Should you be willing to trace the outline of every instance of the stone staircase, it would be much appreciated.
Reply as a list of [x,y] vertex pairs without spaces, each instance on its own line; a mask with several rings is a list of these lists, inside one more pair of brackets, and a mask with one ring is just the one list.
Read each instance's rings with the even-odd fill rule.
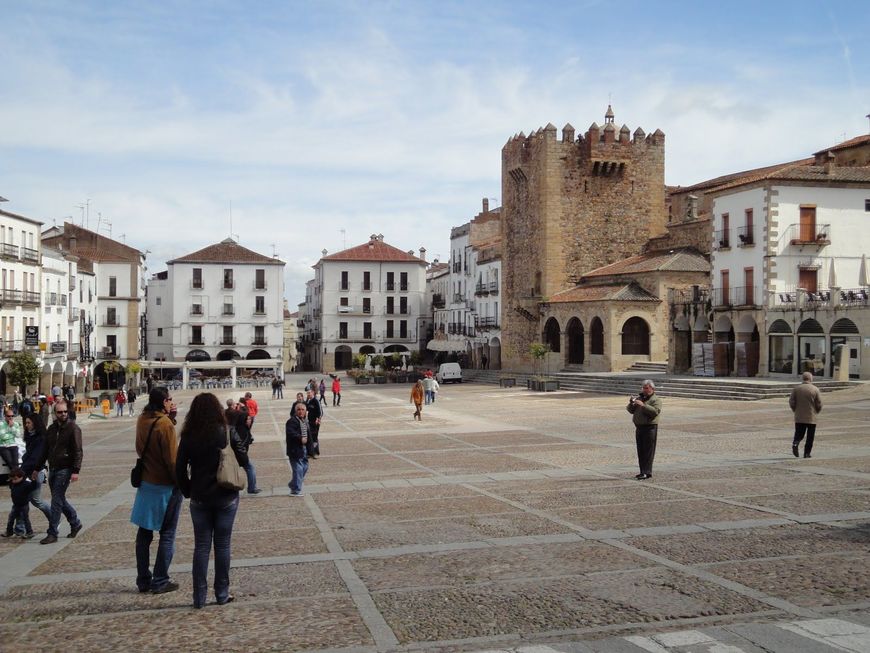
[[[634,370],[624,372],[599,374],[572,372],[561,372],[549,375],[559,380],[560,389],[598,394],[608,394],[629,396],[639,394],[641,382],[646,378],[654,379],[656,391],[664,396],[703,399],[749,401],[788,397],[797,380],[782,381],[767,379],[712,378],[706,377],[674,376],[646,369]],[[526,380],[534,375],[527,373],[511,373],[503,371],[465,369],[463,373],[463,381],[498,385],[502,377],[509,376],[516,379],[516,388],[526,388]],[[859,383],[822,380],[814,382],[823,393],[853,387]]]
[[633,365],[626,370],[626,372],[653,373],[658,373],[663,374],[668,372],[668,362],[640,361],[636,361]]

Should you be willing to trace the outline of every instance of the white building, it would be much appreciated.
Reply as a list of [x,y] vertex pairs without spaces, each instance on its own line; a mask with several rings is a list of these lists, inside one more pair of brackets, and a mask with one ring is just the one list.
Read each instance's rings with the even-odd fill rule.
[[[863,136],[815,153],[814,158],[753,176],[741,177],[712,191],[714,228],[712,266],[713,342],[729,343],[729,371],[733,374],[783,374],[793,376],[807,370],[825,378],[834,374],[832,352],[844,345],[848,350],[849,376],[870,379],[870,347],[864,339],[870,337],[870,310],[867,299],[867,273],[861,278],[862,257],[870,251],[870,234],[866,231],[870,210],[870,136]],[[748,369],[741,367],[741,350],[747,358]]]
[[[96,298],[96,313],[91,332],[86,339],[94,344],[90,354],[95,360],[89,371],[93,379],[93,389],[104,389],[125,383],[125,370],[130,363],[139,359],[144,351],[142,328],[144,309],[144,254],[135,248],[71,223],[64,223],[63,227],[52,227],[42,234],[43,245],[77,257],[79,270],[93,275],[92,296]],[[105,366],[111,362],[120,366],[113,372]],[[88,276],[79,274],[79,280],[83,281]]]
[[284,282],[283,275],[284,262],[252,251],[229,239],[167,262],[167,271],[155,275],[148,283],[147,298],[147,327],[148,359],[162,361],[188,361],[275,360],[274,370],[281,372],[283,365]]
[[38,337],[28,345],[25,341],[25,330],[29,327],[32,333],[39,328],[41,312],[40,276],[41,248],[39,237],[41,222],[13,213],[0,210],[0,300],[0,377],[0,393],[7,394],[15,390],[6,386],[5,366],[9,357],[16,352],[30,348],[38,358]]
[[290,373],[296,371],[299,364],[300,341],[300,325],[301,321],[299,312],[290,312],[284,299],[283,339],[284,373]]
[[78,356],[80,348],[79,329],[79,315],[76,304],[77,265],[74,257],[49,247],[42,247],[42,307],[39,333],[43,364],[41,388],[43,392],[55,382],[59,385],[74,383],[77,373],[75,361]]
[[315,278],[307,284],[303,319],[307,367],[324,372],[350,368],[354,354],[368,354],[419,351],[426,335],[422,325],[429,310],[425,303],[426,263],[422,249],[420,258],[383,242],[383,236],[373,235],[367,243],[328,256],[326,251],[315,266]]

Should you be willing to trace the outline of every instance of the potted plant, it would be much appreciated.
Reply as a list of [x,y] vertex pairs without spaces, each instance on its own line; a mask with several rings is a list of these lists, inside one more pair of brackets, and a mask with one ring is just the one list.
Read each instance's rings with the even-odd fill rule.
[[536,375],[527,381],[527,388],[532,390],[548,392],[558,390],[559,386],[558,380],[540,373],[540,368],[541,360],[545,358],[549,352],[549,346],[543,343],[538,342],[530,344],[529,351],[535,361]]
[[505,388],[516,387],[516,377],[512,375],[502,374],[499,378],[500,387]]

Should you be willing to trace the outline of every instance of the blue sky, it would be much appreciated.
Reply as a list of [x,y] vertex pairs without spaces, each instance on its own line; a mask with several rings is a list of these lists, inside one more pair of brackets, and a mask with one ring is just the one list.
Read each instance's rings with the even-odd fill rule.
[[870,9],[867,2],[300,2],[65,2],[0,0],[0,195],[9,199],[1,208],[46,221],[83,220],[79,205],[90,199],[89,226],[120,236],[149,254],[149,272],[162,270],[166,260],[225,238],[232,230],[245,246],[286,260],[287,296],[293,306],[304,297],[304,282],[324,247],[331,252],[360,243],[374,232],[404,250],[425,246],[431,256],[449,256],[449,229],[475,215],[484,196],[500,200],[500,149],[514,133],[571,122],[580,133],[602,117],[610,98],[619,124],[666,132],[666,182],[685,185],[736,170],[793,159],[868,131],[870,104]]

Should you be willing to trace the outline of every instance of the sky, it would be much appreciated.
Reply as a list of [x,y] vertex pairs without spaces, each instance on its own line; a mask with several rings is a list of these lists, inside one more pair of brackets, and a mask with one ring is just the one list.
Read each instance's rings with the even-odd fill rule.
[[479,213],[483,197],[496,207],[501,197],[501,147],[516,133],[570,122],[581,134],[613,104],[617,125],[666,133],[666,183],[684,186],[731,172],[795,159],[869,131],[870,95],[870,3],[857,1],[803,2],[503,1],[373,2],[315,1],[87,2],[0,0],[0,184],[1,208],[52,224],[70,220],[146,251],[149,275],[165,269],[165,261],[233,236],[250,249],[285,260],[286,295],[293,311],[320,255],[364,243],[373,232],[403,250],[427,248],[429,257],[449,258],[449,230]]

